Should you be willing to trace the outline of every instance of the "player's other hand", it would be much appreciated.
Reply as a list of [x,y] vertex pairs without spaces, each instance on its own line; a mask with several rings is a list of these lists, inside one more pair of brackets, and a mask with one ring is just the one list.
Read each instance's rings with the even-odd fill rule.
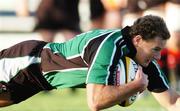
[[140,92],[142,92],[147,88],[149,80],[148,81],[148,76],[145,74],[144,73],[141,66],[138,66],[138,69],[136,73],[135,80],[137,84],[137,88],[138,87]]

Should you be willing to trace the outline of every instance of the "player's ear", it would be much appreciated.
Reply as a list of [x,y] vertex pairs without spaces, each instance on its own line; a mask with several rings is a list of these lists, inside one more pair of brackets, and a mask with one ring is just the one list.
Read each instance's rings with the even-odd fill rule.
[[142,36],[140,35],[135,35],[132,40],[132,41],[135,46],[139,46],[138,45],[142,40]]

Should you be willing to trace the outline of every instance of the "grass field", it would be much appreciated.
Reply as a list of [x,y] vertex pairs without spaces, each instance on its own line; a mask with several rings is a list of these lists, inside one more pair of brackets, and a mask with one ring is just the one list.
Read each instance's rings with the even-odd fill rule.
[[[77,93],[71,93],[69,89],[57,90],[52,91],[49,93],[42,92],[19,104],[3,108],[0,108],[0,111],[89,111],[86,100],[86,93],[84,89],[79,89],[75,92]],[[102,111],[167,111],[162,108],[159,105],[154,99],[151,95],[147,94],[149,96],[141,97],[135,101],[136,102],[129,107],[124,108],[119,106],[118,105],[108,109]]]

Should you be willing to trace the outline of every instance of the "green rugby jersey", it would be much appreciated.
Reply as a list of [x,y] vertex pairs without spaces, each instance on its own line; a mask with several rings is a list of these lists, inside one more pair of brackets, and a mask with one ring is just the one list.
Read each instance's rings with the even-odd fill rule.
[[132,44],[130,39],[127,33],[127,28],[124,28],[124,34],[122,34],[122,30],[102,30],[96,29],[76,36],[72,39],[66,42],[62,43],[48,43],[43,49],[41,56],[42,61],[41,65],[44,76],[51,85],[56,88],[75,87],[85,87],[85,83],[92,83],[110,85],[115,85],[116,81],[116,73],[117,65],[121,57],[125,56],[134,57],[136,53],[136,50]]

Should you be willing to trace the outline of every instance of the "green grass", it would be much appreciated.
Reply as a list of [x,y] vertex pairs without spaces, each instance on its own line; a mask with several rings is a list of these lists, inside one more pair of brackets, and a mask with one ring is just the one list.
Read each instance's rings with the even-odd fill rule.
[[[89,111],[86,100],[86,93],[84,89],[78,89],[76,93],[71,93],[69,89],[65,89],[61,90],[56,90],[52,91],[49,93],[43,93],[45,92],[40,93],[21,103],[7,107],[3,108],[0,108],[0,111]],[[108,109],[102,111],[165,111],[154,99],[151,95],[148,94],[148,96],[138,98],[135,103],[128,107],[122,107],[118,106],[118,105]]]

